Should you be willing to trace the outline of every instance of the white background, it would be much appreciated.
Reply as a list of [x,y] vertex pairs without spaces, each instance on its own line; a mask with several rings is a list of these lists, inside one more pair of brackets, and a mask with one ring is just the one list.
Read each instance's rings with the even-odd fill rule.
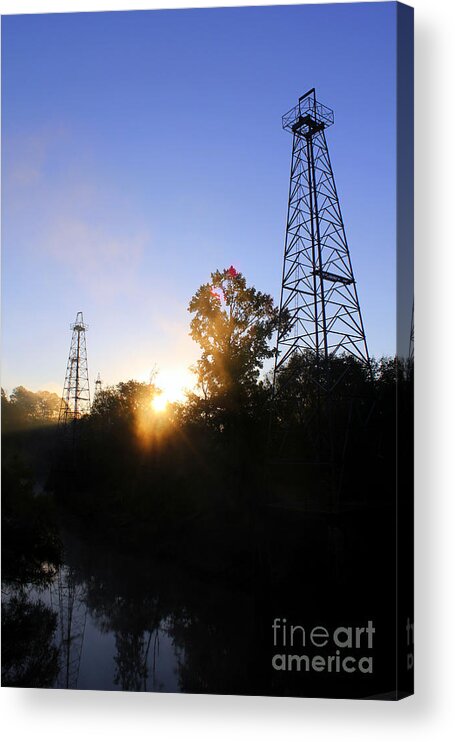
[[[71,740],[96,739],[105,742],[142,739],[200,741],[257,739],[266,742],[286,740],[396,740],[455,740],[455,652],[455,488],[452,481],[455,458],[454,410],[455,338],[455,195],[454,128],[455,17],[453,0],[414,0],[416,55],[416,407],[416,696],[397,703],[382,702],[145,694],[50,690],[0,689],[0,720],[4,740]],[[94,0],[88,1],[0,0],[1,13],[131,9],[191,6],[189,1]],[[218,3],[199,0],[194,4],[200,7]],[[226,0],[217,4],[238,5],[243,3]],[[264,1],[247,4],[274,4]]]

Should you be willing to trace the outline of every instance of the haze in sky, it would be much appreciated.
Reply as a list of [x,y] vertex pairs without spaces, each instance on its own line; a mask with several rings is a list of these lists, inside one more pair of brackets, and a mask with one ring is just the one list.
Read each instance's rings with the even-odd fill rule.
[[70,324],[81,309],[89,326],[87,344],[91,385],[99,371],[106,385],[131,378],[147,381],[153,368],[159,369],[157,382],[176,398],[194,379],[188,369],[200,353],[188,334],[190,317],[187,309],[190,298],[212,271],[234,265],[252,284],[279,300],[292,137],[281,129],[281,116],[313,85],[320,101],[335,110],[335,123],[327,135],[371,355],[394,354],[395,320],[395,3],[360,4],[10,16],[2,18],[3,202],[3,386],[9,394],[16,385],[61,392],[70,342]]

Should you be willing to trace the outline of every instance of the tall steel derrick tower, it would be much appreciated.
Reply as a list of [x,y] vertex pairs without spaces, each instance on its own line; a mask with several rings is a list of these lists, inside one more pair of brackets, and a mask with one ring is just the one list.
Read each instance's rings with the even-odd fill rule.
[[325,130],[334,123],[334,112],[317,101],[314,87],[299,99],[298,104],[282,117],[283,128],[293,134],[292,156],[280,309],[280,324],[277,337],[277,351],[274,373],[274,396],[280,395],[280,381],[286,378],[286,368],[291,368],[299,355],[312,361],[308,366],[314,396],[317,400],[318,415],[323,408],[326,419],[320,426],[326,429],[330,398],[345,372],[342,364],[333,361],[342,355],[356,359],[371,377],[371,369],[364,328],[347,240],[326,139]]
[[99,372],[95,381],[95,390],[93,400],[95,401],[102,391],[102,385],[103,383],[101,379],[100,373]]
[[77,420],[82,416],[90,411],[90,395],[86,343],[85,333],[89,326],[83,322],[83,313],[78,311],[75,323],[71,325],[72,336],[59,415],[59,424],[65,425]]
[[369,358],[365,334],[344,226],[324,130],[334,123],[334,112],[317,101],[314,87],[300,98],[298,105],[284,115],[282,121],[284,129],[293,133],[292,160],[280,311],[288,310],[292,331],[285,327],[278,334],[277,347],[281,354],[277,357],[275,371],[285,364],[295,351],[310,350],[320,359],[326,359],[338,353],[349,353],[368,366]]

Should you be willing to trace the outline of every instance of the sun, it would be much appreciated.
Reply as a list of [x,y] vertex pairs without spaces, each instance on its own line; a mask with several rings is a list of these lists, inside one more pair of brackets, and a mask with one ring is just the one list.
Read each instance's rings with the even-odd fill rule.
[[155,412],[164,412],[167,406],[169,401],[167,397],[164,393],[160,393],[153,397],[151,401],[151,406]]
[[176,366],[176,367],[167,368],[151,381],[150,376],[150,372],[145,372],[139,376],[139,378],[152,383],[156,391],[150,400],[150,410],[156,413],[163,413],[170,410],[173,405],[181,404],[185,402],[188,391],[194,387],[194,375],[188,368]]

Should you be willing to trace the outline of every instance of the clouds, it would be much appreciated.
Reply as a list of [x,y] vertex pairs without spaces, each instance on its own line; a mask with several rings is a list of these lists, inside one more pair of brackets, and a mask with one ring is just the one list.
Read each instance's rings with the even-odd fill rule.
[[16,132],[12,135],[3,137],[3,153],[5,173],[5,189],[13,195],[16,190],[21,191],[37,184],[42,180],[46,161],[51,153],[52,145],[64,138],[65,131],[63,127],[43,127],[39,130],[31,130],[27,132]]
[[151,242],[149,225],[136,212],[133,205],[118,183],[108,179],[88,146],[84,148],[66,128],[58,127],[14,136],[9,139],[5,164],[5,252],[13,251],[24,261],[35,266],[37,272],[43,271],[58,284],[63,282],[72,290],[84,293],[91,299],[106,303],[119,297],[134,296],[139,287],[141,263],[145,251]]
[[[187,292],[175,286],[173,271],[175,257],[169,249],[165,249],[152,228],[153,217],[138,205],[133,191],[120,178],[114,162],[106,161],[90,140],[65,127],[13,134],[8,137],[4,176],[5,209],[4,232],[4,300],[7,310],[4,335],[6,355],[14,361],[9,376],[13,385],[19,377],[29,386],[60,389],[59,376],[63,374],[69,339],[66,330],[80,308],[90,326],[89,347],[89,368],[99,369],[107,383],[116,383],[121,379],[141,376],[157,364],[162,378],[171,379],[175,389],[193,381],[188,369],[195,355],[194,345],[188,335]],[[30,366],[30,347],[39,361]],[[130,181],[134,180],[134,167],[131,163]]]
[[9,185],[16,188],[26,187],[31,185],[39,180],[45,156],[45,143],[41,137],[29,137],[25,143],[20,158],[10,163],[9,179]]
[[123,295],[134,296],[137,287],[142,256],[149,241],[148,233],[138,233],[133,226],[130,233],[120,237],[107,225],[87,220],[70,210],[66,213],[60,213],[52,222],[45,238],[45,249],[59,268],[61,279],[75,282],[93,298],[97,298],[103,302],[109,302]]

